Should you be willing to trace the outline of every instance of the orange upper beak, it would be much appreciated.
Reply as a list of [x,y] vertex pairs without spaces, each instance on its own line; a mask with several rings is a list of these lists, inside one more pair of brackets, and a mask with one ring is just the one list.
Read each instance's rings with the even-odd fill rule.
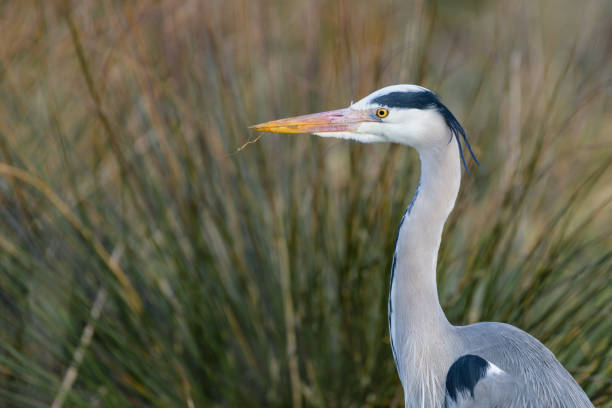
[[262,123],[249,127],[259,131],[264,131],[278,133],[309,133],[332,132],[343,132],[355,130],[359,124],[365,121],[372,121],[367,111],[353,110],[348,108],[288,118]]

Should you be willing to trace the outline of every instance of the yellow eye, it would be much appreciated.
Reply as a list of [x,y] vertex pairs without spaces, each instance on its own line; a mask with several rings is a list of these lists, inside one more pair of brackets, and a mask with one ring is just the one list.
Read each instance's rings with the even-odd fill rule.
[[377,108],[376,115],[380,118],[384,118],[388,116],[388,110],[383,108],[379,108],[378,110]]

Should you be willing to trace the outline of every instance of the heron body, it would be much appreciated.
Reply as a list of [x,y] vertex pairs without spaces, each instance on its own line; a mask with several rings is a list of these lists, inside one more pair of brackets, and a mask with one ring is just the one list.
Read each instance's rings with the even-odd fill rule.
[[274,121],[254,126],[258,130],[288,133],[314,133],[320,136],[352,139],[363,142],[391,142],[411,146],[418,151],[421,164],[420,182],[414,197],[401,222],[397,237],[392,266],[388,309],[391,346],[397,369],[404,391],[405,407],[592,407],[589,399],[572,377],[543,344],[522,330],[507,324],[488,322],[453,327],[447,320],[438,299],[436,279],[437,258],[444,224],[454,206],[460,188],[462,152],[461,139],[469,147],[463,128],[432,91],[413,85],[395,85],[378,90],[346,109]]

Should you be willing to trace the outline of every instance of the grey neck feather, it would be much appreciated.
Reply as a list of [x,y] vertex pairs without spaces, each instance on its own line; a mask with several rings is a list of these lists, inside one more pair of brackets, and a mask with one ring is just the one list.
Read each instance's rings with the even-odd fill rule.
[[[461,173],[457,141],[453,137],[449,143],[441,146],[420,150],[421,170],[420,184],[412,204],[406,213],[399,230],[393,267],[389,307],[390,311],[391,338],[394,354],[402,382],[406,391],[416,388],[425,390],[420,393],[423,400],[427,399],[427,388],[438,388],[442,384],[430,384],[414,383],[432,376],[437,367],[427,366],[427,361],[436,361],[446,365],[444,354],[448,353],[449,359],[452,353],[452,327],[446,318],[440,305],[437,292],[436,275],[437,258],[444,224],[453,207],[459,190]],[[435,353],[437,358],[428,360],[425,356],[429,353]]]

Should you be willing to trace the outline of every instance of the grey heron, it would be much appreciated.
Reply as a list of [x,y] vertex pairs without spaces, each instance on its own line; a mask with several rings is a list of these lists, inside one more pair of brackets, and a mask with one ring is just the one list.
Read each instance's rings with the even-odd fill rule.
[[463,326],[450,325],[438,300],[436,277],[437,258],[444,224],[453,208],[459,191],[461,176],[461,162],[466,166],[462,146],[463,142],[475,161],[463,128],[454,116],[432,91],[416,85],[394,85],[376,91],[347,108],[268,122],[253,126],[255,130],[282,133],[313,133],[319,136],[349,139],[367,143],[388,142],[410,146],[418,151],[420,159],[420,181],[413,198],[400,223],[392,265],[388,309],[391,349],[404,392],[405,407],[593,407],[588,397],[568,372],[542,343],[524,331],[504,323],[484,322]]

